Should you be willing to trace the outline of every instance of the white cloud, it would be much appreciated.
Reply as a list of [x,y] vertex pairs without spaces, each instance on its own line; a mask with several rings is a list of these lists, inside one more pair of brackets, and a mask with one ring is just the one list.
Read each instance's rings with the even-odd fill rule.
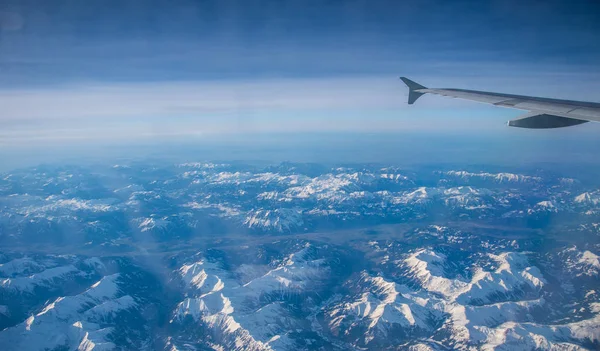
[[373,116],[365,116],[366,111],[398,111],[407,107],[405,102],[407,93],[404,85],[394,77],[370,77],[346,79],[289,79],[249,81],[171,82],[112,84],[82,84],[42,89],[8,90],[0,91],[0,105],[4,107],[0,122],[4,127],[0,132],[0,142],[9,143],[34,140],[87,139],[155,136],[200,135],[208,133],[300,131],[335,131],[373,129],[385,129],[385,118],[377,122]]
[[[497,127],[503,122],[518,115],[519,111],[493,108],[459,100],[425,96],[414,106],[406,105],[407,90],[397,77],[382,77],[250,80],[246,81],[158,82],[134,83],[91,83],[32,89],[0,90],[1,116],[0,144],[25,143],[38,140],[81,140],[110,138],[194,136],[221,133],[302,132],[325,131],[382,131],[416,129],[471,129]],[[511,92],[511,82],[505,81],[498,84],[497,90]],[[437,79],[425,78],[422,83],[428,85],[431,79],[435,85]],[[542,89],[553,86],[539,83]],[[535,88],[532,84],[530,93],[536,95]],[[447,78],[449,82],[459,84]]]
[[357,79],[285,80],[199,82],[168,82],[125,84],[97,84],[75,85],[58,88],[17,90],[0,91],[0,105],[4,106],[1,119],[5,122],[35,120],[124,117],[189,115],[205,113],[257,110],[294,110],[338,108],[387,107],[401,107],[405,101],[402,95],[405,89],[403,85],[394,79],[386,78],[361,78]]

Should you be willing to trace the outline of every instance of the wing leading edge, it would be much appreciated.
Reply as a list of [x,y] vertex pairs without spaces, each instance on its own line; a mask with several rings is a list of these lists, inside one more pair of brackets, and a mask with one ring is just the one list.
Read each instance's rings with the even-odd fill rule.
[[600,122],[600,103],[574,101],[516,95],[472,90],[443,88],[428,88],[405,77],[399,78],[408,86],[409,90],[408,104],[412,104],[420,97],[425,94],[433,94],[463,99],[529,111],[526,115],[519,117],[508,122],[509,126],[524,128],[542,129],[567,127],[584,123],[591,121]]

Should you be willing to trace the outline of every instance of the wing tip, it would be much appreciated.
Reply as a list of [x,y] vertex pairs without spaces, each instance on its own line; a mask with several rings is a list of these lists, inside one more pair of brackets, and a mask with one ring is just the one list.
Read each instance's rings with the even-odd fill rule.
[[409,89],[408,105],[412,105],[420,96],[424,95],[424,93],[416,91],[417,90],[423,89],[427,89],[427,88],[407,78],[402,76],[400,78]]
[[409,89],[412,90],[427,89],[426,87],[407,78],[408,77],[401,76],[400,79],[401,80],[406,84]]

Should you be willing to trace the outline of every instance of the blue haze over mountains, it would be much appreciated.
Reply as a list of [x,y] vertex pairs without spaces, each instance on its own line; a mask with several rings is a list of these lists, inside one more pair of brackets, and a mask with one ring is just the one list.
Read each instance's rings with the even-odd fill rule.
[[404,349],[408,350],[548,348],[591,349],[598,348],[599,302],[600,193],[598,179],[578,178],[576,168],[541,169],[534,166],[427,164],[405,166],[381,163],[221,162],[129,161],[88,165],[51,164],[3,172],[0,182],[0,241],[2,245],[0,272],[0,343],[16,349],[119,349],[200,350],[209,349],[254,350]]

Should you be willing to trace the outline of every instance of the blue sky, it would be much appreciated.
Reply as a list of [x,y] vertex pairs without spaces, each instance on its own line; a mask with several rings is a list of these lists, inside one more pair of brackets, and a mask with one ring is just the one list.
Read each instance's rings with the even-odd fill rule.
[[[600,31],[600,4],[594,1],[517,1],[509,0],[487,1],[313,1],[309,0],[281,1],[129,1],[37,1],[9,0],[0,5],[7,23],[2,32],[2,85],[58,83],[85,80],[126,81],[263,78],[268,77],[315,77],[349,75],[394,75],[407,71],[414,74],[446,72],[446,68],[456,67],[475,75],[496,65],[521,69],[541,65],[546,68],[556,67],[568,71],[590,70],[598,72],[597,62],[600,58],[600,44],[597,38]],[[468,63],[478,65],[467,70]]]
[[520,112],[452,100],[423,97],[416,106],[405,106],[406,88],[396,79],[403,74],[430,86],[447,86],[597,101],[600,90],[600,19],[600,3],[589,1],[373,1],[253,1],[42,1],[4,0],[0,6],[0,104],[4,107],[0,140],[4,144],[90,139],[171,136],[199,137],[221,133],[375,131],[455,128],[466,121],[467,129],[491,130]]

